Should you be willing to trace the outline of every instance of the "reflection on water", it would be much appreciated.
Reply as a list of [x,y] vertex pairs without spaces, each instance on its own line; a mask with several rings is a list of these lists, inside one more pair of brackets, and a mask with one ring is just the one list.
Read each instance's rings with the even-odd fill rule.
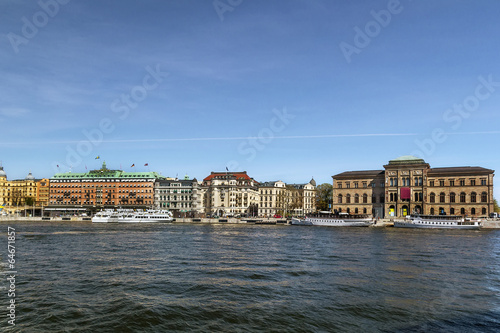
[[[40,223],[14,223],[18,236],[16,245],[18,256],[18,328],[31,332],[59,331],[80,332],[109,330],[126,332],[191,331],[207,332],[264,331],[383,331],[392,332],[433,331],[496,331],[500,326],[500,231],[406,230],[390,228],[343,228],[239,225],[188,225],[166,224],[131,225],[94,225],[90,223]],[[6,238],[3,234],[0,247],[6,249]],[[6,251],[0,251],[2,263],[6,261]]]

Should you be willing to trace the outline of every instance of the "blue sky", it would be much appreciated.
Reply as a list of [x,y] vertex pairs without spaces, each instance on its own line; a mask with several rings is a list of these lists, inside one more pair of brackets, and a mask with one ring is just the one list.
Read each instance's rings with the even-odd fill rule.
[[[349,170],[380,169],[391,159],[410,154],[422,156],[432,167],[457,166],[481,166],[497,170],[500,164],[498,145],[500,136],[500,70],[499,63],[500,1],[486,0],[481,2],[453,0],[433,1],[345,1],[311,0],[129,1],[41,0],[37,1],[2,1],[0,5],[0,158],[9,179],[22,178],[31,170],[36,178],[49,177],[58,171],[82,172],[98,167],[104,159],[109,168],[157,171],[167,176],[187,175],[201,179],[214,171],[246,171],[258,181],[308,182],[313,175],[318,183],[331,182],[332,175]],[[495,194],[500,197],[500,183],[497,176]]]

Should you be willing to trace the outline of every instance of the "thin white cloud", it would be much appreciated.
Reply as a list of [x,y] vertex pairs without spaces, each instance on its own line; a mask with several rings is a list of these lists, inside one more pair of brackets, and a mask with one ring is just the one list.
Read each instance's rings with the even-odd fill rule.
[[[260,137],[245,136],[247,137],[215,137],[181,138],[162,138],[140,139],[119,139],[103,140],[99,143],[133,143],[156,142],[168,142],[191,141],[229,141],[253,139],[260,139]],[[420,136],[425,135],[425,133],[362,133],[360,134],[346,134],[318,135],[296,136],[276,136],[272,139],[314,139],[331,138],[380,137],[387,137]],[[86,140],[63,140],[59,141],[46,141],[24,142],[0,142],[3,145],[23,145],[27,144],[31,145],[36,144],[73,144],[81,142]],[[451,135],[477,135],[500,134],[500,131],[485,131],[483,132],[450,132],[444,134]]]
[[21,108],[0,108],[0,116],[2,116],[12,118],[16,118],[25,116],[29,114],[31,112],[27,109]]

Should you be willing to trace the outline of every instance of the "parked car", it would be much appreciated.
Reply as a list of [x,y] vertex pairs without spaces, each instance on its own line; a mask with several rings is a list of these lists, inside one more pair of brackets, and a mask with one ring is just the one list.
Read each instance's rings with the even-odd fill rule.
[[278,214],[276,214],[272,217],[277,218],[282,218],[282,216]]

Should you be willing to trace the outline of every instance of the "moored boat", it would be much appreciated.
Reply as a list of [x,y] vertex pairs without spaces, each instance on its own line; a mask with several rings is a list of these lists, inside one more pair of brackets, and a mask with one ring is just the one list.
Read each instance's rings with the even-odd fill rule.
[[394,227],[403,228],[420,228],[443,229],[462,229],[475,230],[479,229],[483,226],[480,221],[469,221],[460,216],[434,215],[408,215],[404,221],[394,221]]
[[314,216],[307,216],[303,219],[296,218],[292,218],[291,225],[300,225],[323,226],[335,226],[342,227],[340,226],[351,227],[367,227],[373,224],[373,219],[366,215],[351,215],[346,213],[342,213],[335,215],[328,213],[319,214]]
[[173,220],[172,213],[167,210],[143,210],[121,209],[115,210],[103,210],[99,212],[92,218],[92,222],[101,223],[145,223],[166,222],[170,222]]

